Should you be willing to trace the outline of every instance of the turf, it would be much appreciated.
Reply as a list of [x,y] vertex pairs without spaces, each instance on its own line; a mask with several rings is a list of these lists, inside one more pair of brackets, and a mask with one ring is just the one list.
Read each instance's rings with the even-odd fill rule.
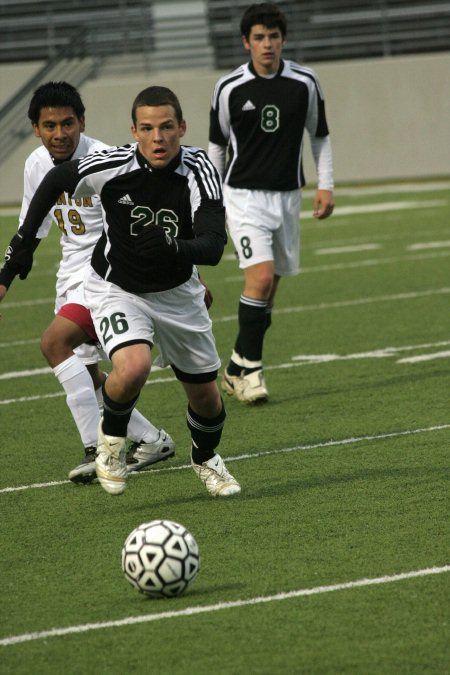
[[[153,373],[140,397],[139,409],[175,437],[177,457],[131,478],[124,496],[110,497],[97,484],[76,488],[66,476],[81,457],[81,445],[59,386],[40,354],[39,337],[53,316],[55,274],[59,253],[57,229],[39,248],[29,280],[15,282],[1,306],[0,410],[3,446],[0,465],[2,611],[0,615],[0,670],[1,674],[156,673],[160,675],[376,674],[441,674],[449,671],[449,562],[448,510],[449,381],[448,278],[450,201],[447,190],[423,183],[415,188],[399,185],[337,190],[337,208],[333,217],[320,223],[310,219],[311,196],[305,198],[302,228],[302,274],[282,282],[263,356],[271,401],[263,406],[247,407],[225,396],[228,417],[220,451],[243,487],[241,495],[228,499],[211,499],[190,468],[184,397],[170,370]],[[121,571],[120,554],[125,537],[137,524],[155,518],[167,518],[183,523],[196,536],[201,552],[201,572],[183,597],[160,601],[144,599],[127,583]],[[230,243],[219,267],[201,270],[215,297],[211,312],[218,349],[225,365],[233,344],[242,279]],[[0,216],[0,245],[3,250],[14,232],[15,216]]]

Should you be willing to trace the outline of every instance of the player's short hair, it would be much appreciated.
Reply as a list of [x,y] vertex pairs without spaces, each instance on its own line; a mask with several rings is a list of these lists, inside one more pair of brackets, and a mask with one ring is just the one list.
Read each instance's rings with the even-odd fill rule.
[[161,86],[152,86],[145,89],[138,94],[133,103],[132,110],[132,116],[133,124],[136,125],[136,108],[144,106],[157,106],[171,105],[174,109],[178,123],[181,123],[183,119],[183,115],[180,103],[176,95],[168,88]]
[[85,107],[78,91],[75,87],[64,81],[58,82],[51,81],[40,86],[34,93],[29,105],[28,116],[33,124],[38,124],[41,110],[42,108],[53,107],[51,108],[71,107],[78,119],[83,118],[85,111]]
[[247,8],[241,20],[240,26],[241,34],[248,40],[250,35],[251,29],[254,25],[262,25],[269,29],[278,27],[284,39],[287,34],[287,22],[285,16],[276,4],[269,3],[254,4]]

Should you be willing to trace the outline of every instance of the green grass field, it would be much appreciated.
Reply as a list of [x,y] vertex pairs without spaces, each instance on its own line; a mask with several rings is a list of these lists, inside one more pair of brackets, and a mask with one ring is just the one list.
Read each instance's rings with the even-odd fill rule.
[[[312,221],[310,194],[305,197],[302,231],[302,274],[281,284],[264,356],[270,403],[252,409],[226,397],[228,415],[220,452],[243,488],[240,496],[224,500],[211,498],[189,467],[189,440],[182,389],[168,370],[153,373],[137,407],[176,439],[176,458],[132,477],[124,495],[112,498],[97,484],[77,488],[66,477],[82,457],[82,447],[60,387],[39,352],[39,337],[53,316],[55,273],[59,252],[57,229],[38,249],[34,268],[26,282],[16,280],[0,308],[0,405],[2,445],[0,460],[1,554],[0,673],[70,675],[149,673],[157,675],[412,674],[450,674],[449,587],[450,557],[448,485],[450,337],[449,330],[450,183],[338,188],[336,213],[325,222]],[[162,517],[183,523],[196,536],[201,552],[201,573],[182,598],[152,601],[139,595],[122,576],[120,555],[125,536],[139,523]],[[242,278],[229,246],[219,267],[201,270],[215,297],[211,312],[219,352],[225,365],[233,344]],[[15,215],[0,218],[0,244],[3,251],[17,225]]]

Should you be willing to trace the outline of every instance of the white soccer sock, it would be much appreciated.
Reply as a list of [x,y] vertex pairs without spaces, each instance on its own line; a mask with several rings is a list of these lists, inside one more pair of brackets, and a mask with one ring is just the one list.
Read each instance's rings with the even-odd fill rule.
[[103,396],[103,390],[102,386],[95,390],[95,394],[100,414],[100,416],[103,412],[104,405]]
[[66,393],[66,401],[76,425],[83,443],[84,447],[97,446],[97,431],[100,417],[97,400],[91,378],[85,366],[77,356],[73,355],[54,368],[53,372],[63,387]]
[[159,436],[159,430],[134,407],[128,425],[127,436],[133,441],[138,442],[143,441],[146,443],[151,443],[157,440]]
[[231,355],[231,359],[236,365],[241,367],[244,368],[245,366],[244,360],[242,356],[240,355],[233,349]]

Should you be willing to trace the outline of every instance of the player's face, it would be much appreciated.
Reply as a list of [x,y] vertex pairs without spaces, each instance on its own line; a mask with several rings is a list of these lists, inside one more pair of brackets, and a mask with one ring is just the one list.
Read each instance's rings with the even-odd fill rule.
[[279,28],[268,28],[260,24],[252,26],[248,40],[243,36],[242,38],[244,47],[249,51],[253,65],[257,73],[262,75],[276,73],[280,64],[281,54],[285,41]]
[[173,106],[168,105],[160,106],[139,106],[136,110],[136,125],[131,127],[132,132],[141,153],[147,160],[153,168],[164,168],[178,153],[180,149],[180,138],[185,135],[186,127],[184,120],[179,123]]
[[48,107],[41,109],[38,124],[33,124],[35,136],[40,138],[44,146],[55,160],[60,161],[64,161],[68,159],[76,149],[79,143],[80,135],[85,130],[85,124],[84,117],[78,118],[75,113],[72,107]]

